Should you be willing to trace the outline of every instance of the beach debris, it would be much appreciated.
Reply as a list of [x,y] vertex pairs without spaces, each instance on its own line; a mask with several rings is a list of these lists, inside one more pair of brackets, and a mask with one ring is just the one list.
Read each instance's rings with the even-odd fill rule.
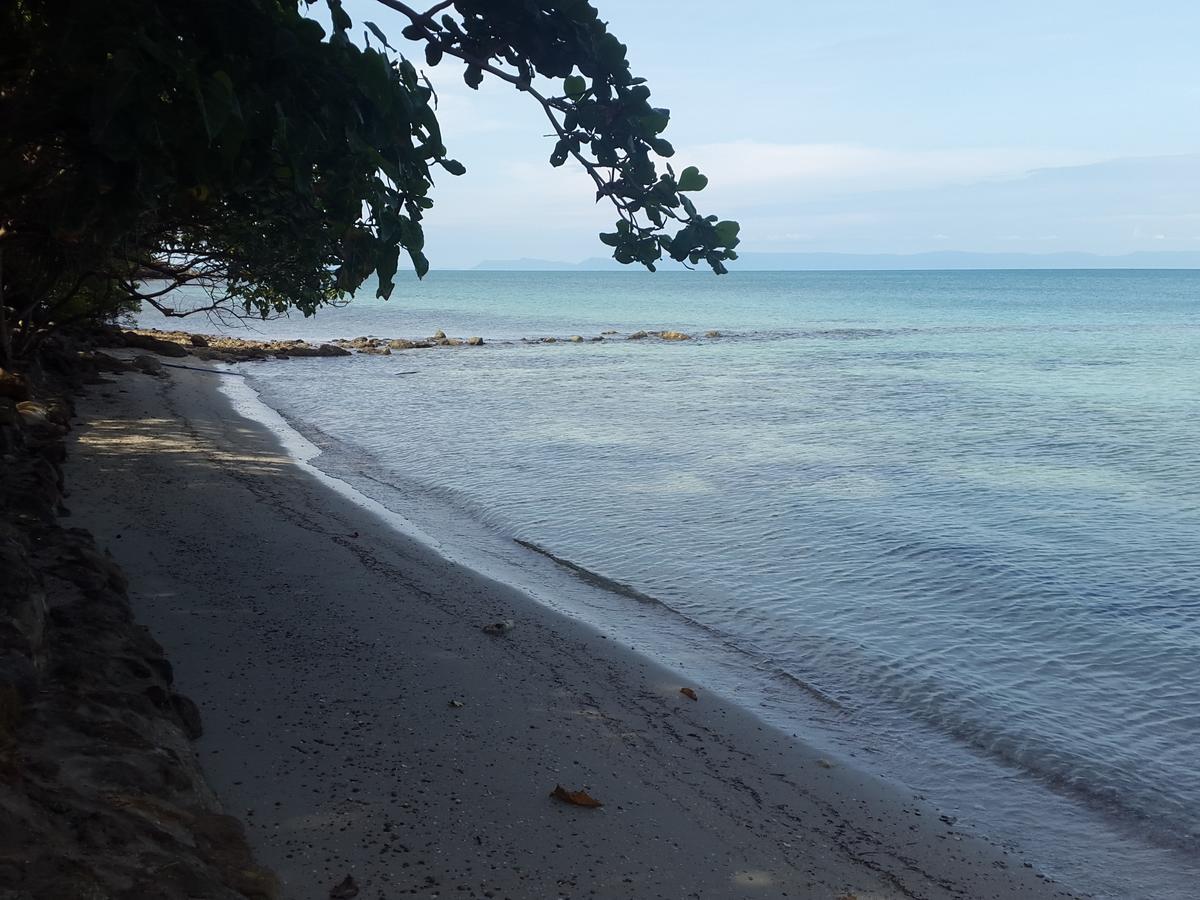
[[696,691],[689,687],[682,687],[678,692],[694,701],[698,701],[698,696]]
[[834,764],[828,760],[822,758],[817,760],[817,765],[823,768],[828,769],[832,769],[834,766]]
[[361,892],[355,880],[351,875],[347,875],[344,880],[330,889],[329,894],[330,900],[350,900],[355,897]]
[[452,699],[448,701],[448,706],[452,708],[463,708],[465,705],[463,701],[456,699]]
[[560,785],[556,785],[555,789],[551,792],[550,796],[561,801],[569,804],[586,808],[598,808],[604,805],[584,791],[570,791]]
[[506,634],[513,629],[514,625],[513,620],[504,620],[483,626],[483,632],[490,635],[499,636]]

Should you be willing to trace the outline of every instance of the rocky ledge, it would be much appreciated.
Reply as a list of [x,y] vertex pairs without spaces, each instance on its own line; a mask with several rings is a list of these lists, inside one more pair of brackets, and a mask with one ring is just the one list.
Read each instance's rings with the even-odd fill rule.
[[182,898],[279,898],[276,876],[255,864],[238,820],[223,814],[201,773],[190,741],[201,735],[201,721],[194,703],[172,689],[172,668],[159,645],[132,617],[124,574],[83,529],[66,527],[62,470],[71,415],[70,391],[84,383],[103,382],[104,356],[61,346],[44,354],[43,363],[27,373],[0,372],[0,897],[26,900]]
[[[195,334],[190,332],[149,329],[122,330],[112,328],[103,334],[105,346],[128,348],[179,358],[190,356],[211,361],[230,362],[301,357],[344,357],[355,352],[366,355],[390,355],[395,352],[446,347],[478,347],[486,344],[482,336],[449,337],[440,329],[427,338],[393,338],[370,336],[335,339],[329,342],[313,344],[300,339],[264,341],[225,336]],[[610,330],[586,339],[581,335],[522,338],[520,343],[539,344],[602,342],[620,334]],[[670,342],[694,340],[693,334],[674,330],[636,331],[625,336],[626,340],[637,341],[652,338]],[[722,338],[720,331],[710,330],[703,335],[709,339]]]

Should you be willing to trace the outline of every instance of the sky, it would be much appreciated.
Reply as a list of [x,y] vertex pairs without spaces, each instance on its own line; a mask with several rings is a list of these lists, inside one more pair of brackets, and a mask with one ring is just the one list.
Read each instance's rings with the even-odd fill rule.
[[[673,166],[696,164],[711,180],[699,198],[702,211],[741,221],[742,251],[779,252],[911,253],[948,250],[1004,253],[1200,251],[1200,4],[1170,0],[1040,0],[908,0],[904,3],[869,0],[591,0],[628,48],[633,72],[648,79],[653,103],[673,111],[666,136],[676,148]],[[616,217],[595,198],[582,172],[547,165],[551,144],[540,109],[506,85],[486,83],[477,93],[463,85],[460,67],[448,60],[428,73],[439,93],[439,116],[450,154],[468,166],[466,176],[439,178],[427,224],[427,253],[435,268],[467,267],[484,260],[527,258],[574,261],[608,254],[595,235]],[[405,51],[400,29],[408,21],[372,0],[345,0],[355,21],[374,20]]]

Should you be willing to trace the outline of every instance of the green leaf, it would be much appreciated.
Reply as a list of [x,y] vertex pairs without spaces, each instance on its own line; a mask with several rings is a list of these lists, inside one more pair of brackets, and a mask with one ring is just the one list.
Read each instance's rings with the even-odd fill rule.
[[344,32],[352,26],[352,22],[349,16],[342,7],[341,0],[330,0],[329,5],[332,23],[336,34],[340,34]]
[[377,267],[377,271],[379,279],[379,286],[377,290],[377,298],[388,300],[395,286],[393,279],[398,267],[398,261],[399,247],[394,245],[384,250]]
[[389,43],[385,34],[375,23],[368,21],[364,21],[364,25],[374,34],[383,45],[385,47],[393,51],[396,49]]
[[694,166],[688,166],[681,173],[678,179],[677,185],[679,191],[701,191],[708,185],[708,179]]
[[739,241],[738,236],[740,230],[740,226],[738,222],[730,220],[725,220],[717,223],[714,228],[718,244],[725,247],[731,247],[736,246]]
[[460,176],[466,173],[466,167],[460,162],[453,159],[445,159],[440,161],[442,167],[452,175]]
[[427,273],[429,269],[429,263],[424,254],[419,251],[410,251],[410,255],[418,278],[423,278]]
[[587,89],[587,82],[583,77],[576,75],[572,75],[564,79],[563,91],[565,95],[570,98],[577,100],[583,97]]
[[469,64],[464,73],[464,82],[473,89],[477,89],[482,82],[483,76],[483,72],[479,67]]
[[443,51],[440,46],[433,44],[427,44],[425,48],[425,53],[427,64],[432,67],[439,64],[443,57]]

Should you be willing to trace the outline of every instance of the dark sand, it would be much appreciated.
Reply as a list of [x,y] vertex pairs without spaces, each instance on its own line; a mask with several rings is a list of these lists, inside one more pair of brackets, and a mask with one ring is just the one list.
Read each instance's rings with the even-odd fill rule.
[[[396,532],[292,462],[266,427],[240,417],[216,388],[220,375],[170,369],[168,379],[129,374],[83,399],[67,477],[76,524],[90,528],[126,569],[137,614],[165,646],[176,667],[178,688],[199,703],[207,730],[198,747],[209,779],[228,811],[245,819],[260,860],[280,872],[289,898],[328,898],[331,887],[352,873],[363,897],[657,898],[808,897],[1037,898],[1068,895],[1013,857],[940,821],[936,812],[905,792],[838,763],[828,768],[816,752],[697,685],[698,702],[680,695],[680,677],[515,591],[461,568]],[[556,784],[587,791],[605,804],[600,810],[572,807],[549,797]],[[500,638],[483,634],[482,625],[507,618],[516,626]]]

